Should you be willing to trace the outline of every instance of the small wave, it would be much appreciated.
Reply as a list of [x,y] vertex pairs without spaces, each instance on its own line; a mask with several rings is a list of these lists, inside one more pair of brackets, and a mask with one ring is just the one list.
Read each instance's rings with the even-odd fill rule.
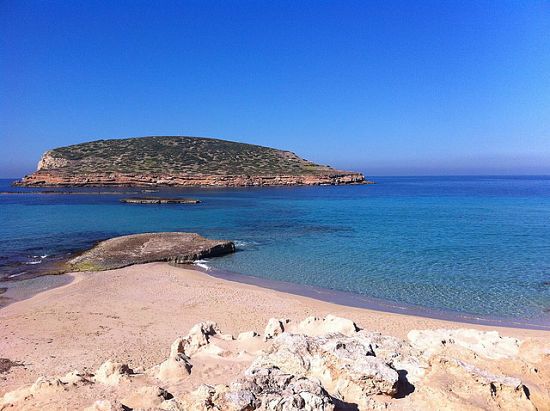
[[42,264],[41,263],[43,262],[40,260],[38,261],[28,261],[23,263],[23,264],[28,265]]
[[197,266],[206,270],[210,270],[210,268],[206,263],[208,262],[205,260],[195,260],[193,264]]
[[9,275],[8,278],[12,278],[20,276],[21,275],[25,273],[17,273],[15,274]]
[[254,241],[251,241],[235,240],[234,243],[237,248],[245,248],[255,246],[260,244]]
[[33,255],[32,258],[38,258],[43,259],[49,256],[48,254],[43,254],[45,255]]

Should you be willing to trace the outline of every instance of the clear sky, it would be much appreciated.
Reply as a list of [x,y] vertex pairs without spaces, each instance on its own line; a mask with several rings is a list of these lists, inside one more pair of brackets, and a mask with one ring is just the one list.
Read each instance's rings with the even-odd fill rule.
[[550,174],[550,2],[546,1],[279,1],[70,1],[1,0],[0,5],[0,171],[1,177],[18,177],[33,170],[41,153],[50,148],[97,139],[152,135],[182,135],[209,136],[288,149],[317,162],[361,170],[370,175],[477,174]]

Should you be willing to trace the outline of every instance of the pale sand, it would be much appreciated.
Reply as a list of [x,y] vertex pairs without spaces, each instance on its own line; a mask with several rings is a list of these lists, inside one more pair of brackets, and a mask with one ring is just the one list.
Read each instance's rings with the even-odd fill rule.
[[[486,330],[497,330],[503,335],[524,339],[530,337],[550,339],[550,331],[545,331],[466,324],[348,307],[216,278],[195,270],[179,268],[163,263],[153,263],[104,272],[70,274],[75,279],[69,284],[40,293],[27,300],[17,302],[0,309],[0,324],[1,330],[0,357],[23,363],[25,367],[15,367],[0,376],[0,395],[24,384],[32,383],[41,375],[62,375],[74,369],[92,371],[109,358],[134,366],[151,367],[166,359],[170,345],[177,337],[185,334],[193,324],[205,320],[216,321],[223,332],[236,334],[245,330],[255,330],[261,334],[269,318],[276,317],[299,321],[310,315],[321,317],[329,313],[352,319],[362,328],[404,338],[411,329],[442,328],[472,328]],[[192,378],[189,388],[207,378],[226,382],[240,374],[246,365],[233,365],[214,367]]]

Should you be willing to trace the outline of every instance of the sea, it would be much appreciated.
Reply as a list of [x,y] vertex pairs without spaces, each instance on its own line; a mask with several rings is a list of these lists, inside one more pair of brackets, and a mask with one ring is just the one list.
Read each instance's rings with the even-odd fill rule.
[[[170,231],[196,232],[208,238],[233,240],[238,248],[234,254],[197,262],[197,267],[214,275],[355,306],[474,322],[495,322],[507,325],[550,327],[550,176],[445,176],[441,177],[371,177],[377,184],[342,186],[161,189],[144,191],[133,188],[47,188],[33,189],[13,187],[9,179],[0,180],[0,287],[8,288],[21,281],[47,273],[52,265],[107,238],[134,233]],[[146,205],[120,203],[123,197],[137,196],[191,197],[201,200],[201,204],[187,205],[182,204]]]

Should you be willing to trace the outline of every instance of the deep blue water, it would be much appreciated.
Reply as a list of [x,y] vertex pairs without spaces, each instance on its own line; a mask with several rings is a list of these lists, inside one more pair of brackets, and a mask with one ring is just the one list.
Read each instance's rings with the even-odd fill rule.
[[[169,190],[171,195],[179,194],[202,199],[199,205],[128,205],[118,202],[123,195],[66,195],[46,194],[0,195],[0,276],[18,275],[41,266],[40,262],[88,247],[98,240],[130,233],[158,231],[193,231],[208,237],[236,240],[240,252],[206,262],[210,266],[254,276],[351,292],[404,304],[409,304],[453,312],[513,319],[536,319],[546,322],[550,305],[550,177],[378,177],[376,185],[315,187]],[[10,180],[0,180],[0,191],[29,191],[10,187]]]

